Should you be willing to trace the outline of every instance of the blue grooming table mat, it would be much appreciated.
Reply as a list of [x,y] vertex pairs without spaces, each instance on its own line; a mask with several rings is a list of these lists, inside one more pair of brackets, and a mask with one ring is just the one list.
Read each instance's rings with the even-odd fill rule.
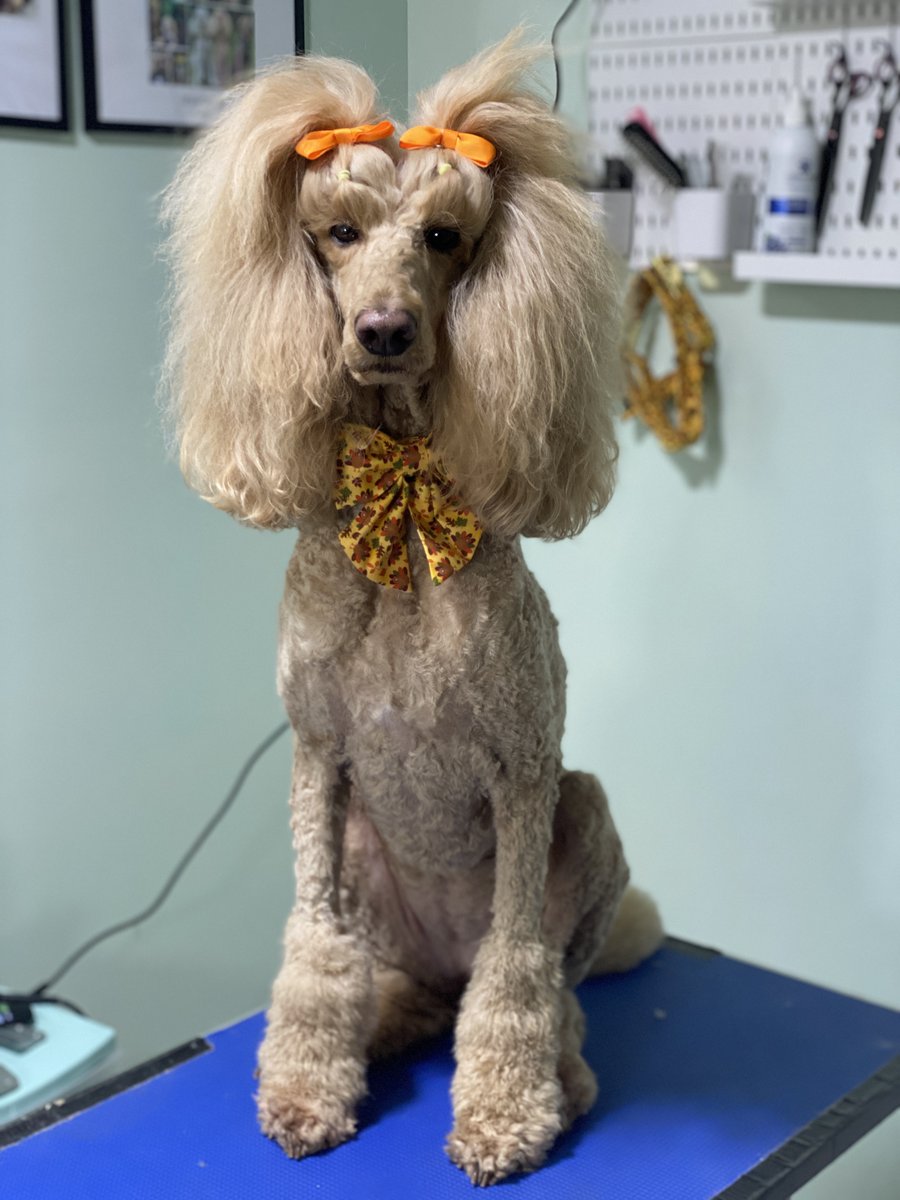
[[[600,1097],[593,1111],[560,1139],[541,1172],[502,1184],[524,1198],[630,1200],[776,1200],[790,1195],[900,1104],[900,1014],[672,940],[659,953],[631,974],[588,981],[578,990],[590,1022],[585,1054],[600,1078]],[[256,1127],[253,1069],[264,1020],[259,1014],[173,1052],[172,1056],[121,1078],[121,1089],[103,1098],[103,1085],[55,1109],[56,1124],[34,1133],[26,1120],[0,1131],[0,1141],[20,1137],[0,1153],[0,1195],[18,1200],[205,1200],[319,1197],[323,1200],[472,1200],[473,1186],[442,1154],[450,1124],[451,1039],[446,1036],[371,1070],[357,1139],[320,1156],[292,1162]]]

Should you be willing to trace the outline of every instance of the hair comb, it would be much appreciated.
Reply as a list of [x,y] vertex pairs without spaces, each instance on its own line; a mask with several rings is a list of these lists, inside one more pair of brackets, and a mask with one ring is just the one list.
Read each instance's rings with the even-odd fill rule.
[[636,109],[629,115],[629,119],[621,130],[622,136],[646,164],[669,185],[678,188],[687,187],[688,181],[685,171],[669,154],[663,147],[646,113],[641,109]]

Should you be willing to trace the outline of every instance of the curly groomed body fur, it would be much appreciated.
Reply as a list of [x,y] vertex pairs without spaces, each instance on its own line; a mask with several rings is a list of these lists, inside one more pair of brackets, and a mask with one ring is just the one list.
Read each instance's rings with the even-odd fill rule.
[[[521,84],[535,53],[511,39],[448,76],[420,101],[420,123],[477,133],[498,147],[487,172],[450,149],[399,150],[394,141],[339,147],[312,164],[294,154],[294,144],[310,130],[360,125],[378,119],[374,89],[362,70],[340,61],[304,58],[241,89],[227,113],[187,158],[167,198],[176,291],[168,372],[186,476],[213,504],[259,527],[300,526],[282,605],[278,684],[296,735],[291,806],[298,886],[260,1057],[259,1111],[263,1129],[298,1158],[351,1137],[368,1060],[456,1022],[451,1158],[482,1184],[540,1164],[557,1133],[593,1103],[596,1083],[580,1052],[585,1022],[571,988],[595,968],[625,969],[656,946],[660,927],[652,902],[626,887],[627,869],[603,792],[594,777],[562,769],[565,670],[547,600],[523,562],[518,536],[574,534],[609,501],[616,455],[610,407],[617,379],[613,288],[590,210],[575,185],[566,134],[554,115]],[[346,519],[331,502],[337,438],[346,420],[402,437],[430,434],[436,455],[486,529],[473,560],[435,588],[417,538],[409,537],[412,594],[382,588],[354,569],[336,535]],[[413,335],[403,353],[374,353],[359,335],[360,315],[401,313]],[[452,246],[435,251],[427,234],[452,229]]]

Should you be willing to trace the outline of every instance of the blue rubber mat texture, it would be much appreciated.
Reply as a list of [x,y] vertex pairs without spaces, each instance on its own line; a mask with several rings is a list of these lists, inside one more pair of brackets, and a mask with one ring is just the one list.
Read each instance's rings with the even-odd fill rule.
[[[667,947],[629,976],[588,981],[578,992],[590,1019],[586,1056],[600,1078],[601,1096],[593,1112],[559,1141],[543,1171],[498,1186],[521,1197],[560,1200],[710,1200],[900,1052],[900,1014],[721,957],[700,958]],[[449,1090],[453,1065],[448,1037],[370,1072],[370,1094],[361,1111],[361,1130],[355,1141],[302,1163],[289,1160],[256,1130],[252,1072],[263,1023],[259,1015],[212,1035],[213,1050],[0,1153],[0,1195],[18,1200],[158,1200],[236,1200],[314,1197],[324,1200],[447,1200],[474,1195],[468,1179],[445,1159],[441,1146],[451,1123]]]

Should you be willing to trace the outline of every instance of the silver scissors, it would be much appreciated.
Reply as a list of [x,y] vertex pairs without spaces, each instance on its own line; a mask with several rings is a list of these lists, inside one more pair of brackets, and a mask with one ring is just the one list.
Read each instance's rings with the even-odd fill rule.
[[884,54],[876,65],[873,74],[881,89],[878,118],[872,143],[869,152],[870,160],[860,212],[860,220],[863,225],[868,225],[877,195],[879,181],[883,166],[892,114],[900,98],[900,72],[890,43],[882,41],[878,43],[884,48]]
[[850,102],[866,94],[873,83],[871,75],[865,72],[851,72],[844,45],[833,43],[827,48],[837,52],[829,67],[827,79],[832,86],[832,116],[822,155],[818,193],[816,205],[816,234],[820,233],[824,223],[837,160],[844,114]]

